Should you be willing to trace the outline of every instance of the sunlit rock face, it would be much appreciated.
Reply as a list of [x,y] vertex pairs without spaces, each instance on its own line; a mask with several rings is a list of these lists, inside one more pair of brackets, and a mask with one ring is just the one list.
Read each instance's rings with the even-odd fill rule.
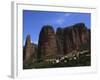
[[38,53],[37,57],[42,59],[47,58],[55,58],[53,57],[57,56],[57,48],[56,35],[52,26],[48,25],[44,26],[43,26],[40,32],[38,46]]

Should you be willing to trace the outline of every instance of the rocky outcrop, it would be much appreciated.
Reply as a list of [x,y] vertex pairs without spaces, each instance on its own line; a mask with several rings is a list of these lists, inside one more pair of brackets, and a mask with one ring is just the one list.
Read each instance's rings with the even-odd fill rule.
[[25,44],[24,49],[24,55],[23,53],[24,58],[23,56],[24,61],[27,61],[30,57],[32,55],[31,50],[31,42],[30,35],[27,35]]
[[53,58],[56,56],[57,56],[57,48],[56,35],[52,26],[48,25],[44,26],[43,26],[40,32],[38,46],[38,53],[37,57],[40,59]]
[[24,64],[29,63],[29,60],[32,59],[36,59],[37,49],[37,44],[36,46],[33,42],[32,44],[31,41],[30,35],[27,35],[25,45],[23,49],[23,58]]
[[38,45],[36,45],[33,43],[31,43],[30,35],[29,34],[26,38],[26,41],[23,52],[24,53],[23,56],[24,62],[28,61],[30,58],[39,60],[39,61],[47,59],[56,58],[60,56],[60,57],[70,53],[72,52],[76,52],[78,51],[87,49],[90,50],[90,36],[91,38],[90,33],[90,29],[87,29],[87,28],[84,23],[80,23],[64,28],[57,28],[56,33],[55,32],[52,26],[48,25],[43,26],[40,32],[39,37]]
[[64,39],[63,32],[64,34],[64,29],[60,28],[58,28],[56,32],[57,42],[58,53],[61,55],[64,55]]
[[37,44],[31,43],[31,50],[32,56],[30,56],[34,59],[36,59],[38,50],[38,48]]
[[[83,44],[85,48],[85,45],[88,46],[89,46],[90,42],[90,36],[89,31],[86,27],[85,24],[81,23],[77,23],[79,24],[76,24],[72,26],[65,28],[64,31],[63,35],[64,37],[64,44],[63,42],[64,46],[64,53],[66,54],[74,50],[80,50],[81,46],[83,46]],[[87,44],[88,44],[89,45],[87,45]]]

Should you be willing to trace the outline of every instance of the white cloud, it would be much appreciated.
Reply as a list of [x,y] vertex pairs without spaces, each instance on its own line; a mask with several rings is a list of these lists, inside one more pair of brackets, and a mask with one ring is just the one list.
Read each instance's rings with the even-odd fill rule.
[[52,20],[48,20],[50,21],[44,23],[48,24],[52,24],[50,23],[62,25],[66,20],[66,17],[68,17],[72,14],[70,13],[65,13],[65,14],[61,16],[55,17],[56,18]]
[[65,21],[64,20],[62,17],[60,20],[59,18],[56,22],[60,24],[61,24]]
[[56,20],[56,23],[60,24],[60,25],[64,23],[65,19],[65,17],[68,17],[72,14],[70,13],[65,13],[67,14],[63,14],[65,15],[60,17]]

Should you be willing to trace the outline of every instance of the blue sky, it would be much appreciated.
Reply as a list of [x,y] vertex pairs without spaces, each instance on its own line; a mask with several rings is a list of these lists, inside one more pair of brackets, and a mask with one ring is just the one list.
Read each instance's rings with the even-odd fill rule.
[[43,11],[37,11],[27,10],[23,10],[23,41],[25,42],[27,34],[30,34],[32,42],[36,43],[37,45],[38,41],[39,33],[43,25],[52,25],[55,30],[59,27],[65,27],[73,25],[73,24],[82,22],[85,23],[86,27],[89,28],[91,27],[91,14],[89,13],[83,13],[67,12],[59,12]]

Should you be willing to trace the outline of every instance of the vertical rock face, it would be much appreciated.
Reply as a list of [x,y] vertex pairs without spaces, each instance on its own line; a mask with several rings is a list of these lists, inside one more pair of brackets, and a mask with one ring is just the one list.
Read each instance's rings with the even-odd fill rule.
[[27,35],[25,45],[23,49],[23,57],[24,63],[25,63],[31,59],[31,58],[35,59],[36,57],[37,50],[37,46],[33,43],[31,43],[31,40],[30,35]]
[[65,54],[64,53],[63,49],[64,47],[64,43],[63,45],[64,41],[64,35],[63,37],[64,30],[62,28],[58,28],[56,32],[57,41],[58,53],[61,55]]
[[31,42],[30,35],[27,35],[25,44],[24,49],[24,61],[27,61],[30,57],[32,55],[31,50]]
[[[70,52],[83,50],[87,49],[87,50],[89,49],[90,51],[90,29],[87,29],[84,23],[79,23],[77,24],[76,24],[72,26],[64,28],[57,28],[56,33],[55,32],[52,26],[49,25],[43,26],[40,32],[39,37],[38,46],[33,43],[31,43],[31,40],[30,35],[27,35],[25,45],[23,48],[23,59],[25,63],[25,65],[27,61],[32,61],[34,59],[41,60],[39,61],[43,60],[55,58],[58,58],[60,55],[60,57],[66,55],[66,54],[70,54]],[[31,59],[32,59],[32,60],[29,60]]]
[[36,59],[37,55],[37,51],[38,53],[37,49],[37,45],[33,43],[31,43],[31,55],[32,53],[31,57],[34,59]]
[[56,32],[56,35],[52,27],[48,25],[43,27],[40,32],[39,39],[38,48],[38,52],[37,56],[40,60],[40,58],[45,58],[43,59],[48,58],[53,58],[56,54],[56,57],[60,55],[63,55],[71,52],[75,50],[75,51],[78,50],[76,51],[83,49],[81,50],[86,49],[88,48],[86,47],[90,48],[90,30],[86,28],[85,24],[83,23],[80,23],[76,24],[72,26],[64,28],[58,28]]
[[86,44],[86,45],[91,42],[90,41],[89,39],[91,38],[89,37],[90,35],[88,30],[83,23],[78,23],[80,24],[76,24],[70,27],[65,28],[64,31],[64,53],[66,54],[74,50],[79,50],[81,46],[82,46]]
[[56,36],[53,28],[51,27],[53,26],[46,25],[45,27],[44,25],[40,32],[39,38],[38,49],[38,53],[37,57],[39,58],[43,58],[41,59],[46,58],[52,58],[56,56],[57,54],[57,47]]
[[88,47],[91,52],[90,47],[91,49],[91,31],[92,30],[88,29]]

